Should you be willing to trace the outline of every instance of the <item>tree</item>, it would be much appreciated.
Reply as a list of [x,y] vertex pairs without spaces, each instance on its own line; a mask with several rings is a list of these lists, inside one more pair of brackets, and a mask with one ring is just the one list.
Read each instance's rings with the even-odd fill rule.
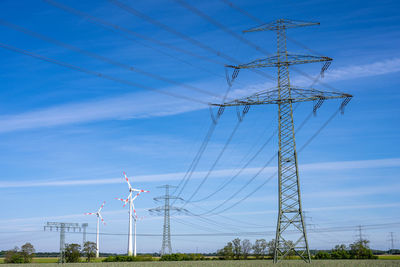
[[263,258],[266,253],[267,243],[265,239],[259,239],[257,240],[256,240],[253,246],[253,248],[254,254],[257,259],[262,258]]
[[70,244],[66,244],[65,251],[65,256],[66,262],[70,262],[75,263],[80,261],[80,255],[81,257],[80,251],[81,247],[79,244],[75,244],[74,243]]
[[82,254],[87,257],[86,258],[87,262],[90,262],[92,258],[94,258],[96,255],[96,249],[97,251],[96,243],[88,241],[86,242],[85,242],[82,250]]
[[319,251],[314,257],[314,259],[329,259],[331,258],[331,254],[330,254],[327,252],[323,251]]
[[351,258],[358,259],[375,259],[378,257],[374,255],[373,255],[372,251],[368,246],[369,241],[367,240],[359,240],[350,245],[350,254]]
[[28,263],[32,262],[32,260],[34,256],[35,251],[34,247],[31,243],[27,242],[21,248],[21,253],[24,260],[24,263]]
[[331,258],[334,259],[346,259],[350,258],[350,255],[346,247],[346,245],[342,244],[340,245],[336,245],[334,249],[331,250]]
[[268,256],[274,257],[272,256],[274,256],[275,248],[275,239],[273,239],[267,243],[268,251]]
[[287,240],[284,244],[285,250],[289,250],[289,253],[286,255],[290,256],[294,256],[295,255],[295,251],[293,249],[294,245],[293,241],[289,240]]
[[218,249],[217,255],[218,255],[220,259],[224,259],[227,260],[232,259],[234,254],[233,251],[233,246],[232,242],[228,242],[226,246],[223,249],[219,250]]
[[22,255],[19,251],[19,249],[20,248],[16,247],[14,249],[7,251],[6,250],[4,261],[4,263],[24,263],[24,259]]
[[252,246],[251,242],[247,239],[244,239],[242,242],[241,247],[242,245],[242,251],[244,260],[245,259],[247,259],[248,255],[249,255],[251,250],[252,250]]
[[238,238],[237,238],[232,241],[233,247],[233,252],[236,259],[240,259],[241,255],[242,255],[242,251],[241,240]]

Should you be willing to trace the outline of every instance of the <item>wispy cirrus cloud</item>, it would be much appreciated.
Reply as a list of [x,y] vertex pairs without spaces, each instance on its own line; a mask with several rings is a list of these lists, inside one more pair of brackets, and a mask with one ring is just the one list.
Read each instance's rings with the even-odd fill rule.
[[152,94],[138,93],[134,93],[106,99],[60,105],[14,115],[0,116],[0,132],[10,132],[20,130],[39,128],[89,122],[93,122],[103,120],[118,120],[140,118],[167,116],[204,108],[204,105],[197,103],[190,103],[187,101]]
[[[4,116],[0,116],[0,133],[39,128],[50,127],[107,120],[117,120],[169,116],[178,114],[207,108],[207,105],[187,101],[170,97],[147,92],[140,93],[128,94],[105,99],[64,104],[56,106],[48,107],[22,113]],[[330,81],[343,80],[392,73],[400,71],[400,58],[395,58],[362,65],[353,65],[334,69],[326,73],[325,81]],[[242,97],[256,91],[260,88],[265,88],[265,84],[261,85],[250,85],[245,88],[239,88],[233,91],[230,96],[232,98]],[[297,84],[309,84],[311,81],[301,78],[294,82]],[[208,88],[216,86],[212,84],[201,84],[197,87],[204,87]],[[167,90],[175,90],[173,87]],[[271,82],[269,85],[274,86]]]
[[[303,164],[300,167],[302,171],[322,171],[333,170],[364,169],[400,167],[400,158],[388,158],[386,159],[365,160],[351,161],[323,162],[319,163]],[[26,181],[4,181],[0,182],[0,188],[31,187],[43,187],[66,186],[100,185],[109,184],[116,184],[121,182],[121,178],[107,178],[103,179],[59,180],[60,181],[54,180],[48,181],[44,180]],[[149,182],[172,181],[181,179],[186,173],[181,172],[176,173],[156,174],[134,176],[132,179],[138,182]],[[224,169],[220,170],[213,171],[213,178],[219,178],[228,177],[232,175],[236,169]],[[261,166],[257,168],[245,168],[241,175],[253,175],[260,171]],[[193,173],[192,179],[201,179],[206,175],[208,171],[198,171]],[[276,171],[276,167],[268,167],[264,169],[263,173],[267,173],[272,174]]]
[[356,78],[372,76],[381,75],[391,73],[400,72],[400,58],[392,58],[394,59],[389,59],[368,64],[360,65],[354,64],[354,65],[338,68],[334,68],[326,73],[326,81],[331,81],[352,79]]

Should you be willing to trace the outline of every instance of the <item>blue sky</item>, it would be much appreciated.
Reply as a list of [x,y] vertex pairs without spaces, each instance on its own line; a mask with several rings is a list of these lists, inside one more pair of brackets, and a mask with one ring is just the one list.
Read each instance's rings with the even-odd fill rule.
[[[84,217],[84,212],[93,212],[106,200],[103,215],[107,223],[101,230],[107,233],[127,234],[127,209],[113,198],[127,196],[127,188],[121,172],[126,171],[134,186],[152,191],[137,198],[136,206],[140,216],[146,216],[138,225],[138,233],[162,234],[162,218],[148,215],[147,209],[161,205],[152,198],[165,193],[156,187],[163,184],[177,185],[184,175],[203,140],[211,121],[208,105],[128,85],[126,81],[205,102],[219,101],[227,87],[223,65],[211,62],[232,63],[121,9],[108,1],[63,1],[59,2],[127,30],[111,30],[42,1],[1,1],[2,14],[0,18],[1,43],[113,77],[120,82],[102,78],[0,48],[2,63],[0,69],[0,171],[0,251],[32,241],[38,251],[58,251],[58,234],[53,232],[41,232],[46,221],[89,222],[89,232],[95,232],[95,217]],[[232,2],[258,19],[268,22],[281,17],[309,21],[319,21],[322,25],[290,30],[287,35],[318,53],[335,59],[322,82],[355,96],[343,114],[336,116],[328,125],[299,155],[303,207],[308,217],[310,248],[330,248],[339,243],[351,243],[355,238],[357,224],[363,226],[373,248],[388,249],[388,232],[394,232],[400,240],[398,209],[400,205],[399,156],[399,85],[400,55],[398,51],[400,27],[397,1],[301,1],[237,1]],[[238,205],[218,215],[202,218],[184,215],[173,215],[172,234],[195,234],[224,232],[266,232],[270,234],[240,236],[253,241],[257,238],[273,239],[277,213],[277,178],[273,177],[267,184]],[[172,0],[121,1],[177,31],[244,63],[264,55]],[[204,198],[234,174],[272,134],[277,126],[277,108],[273,106],[258,106],[251,108],[215,169],[192,200]],[[194,6],[228,28],[273,54],[276,49],[274,32],[265,32],[242,35],[241,31],[259,24],[220,1],[188,1]],[[182,194],[183,199],[190,197],[202,180],[220,152],[237,121],[236,109],[227,109],[221,118],[205,152]],[[243,186],[277,151],[277,139],[275,135],[270,143],[233,183],[206,200],[184,206],[192,212],[200,213],[214,208]],[[214,252],[236,236],[173,236],[173,250],[184,252]],[[242,70],[227,97],[235,98],[275,86],[276,81]],[[327,101],[297,134],[297,144],[300,148],[341,105],[338,101]],[[234,203],[258,188],[277,169],[275,159],[257,178],[219,210]],[[101,237],[101,252],[126,252],[126,235],[108,235]],[[105,58],[106,62],[13,29],[11,24]],[[161,245],[161,236],[142,237],[138,238],[138,252],[158,252]],[[312,103],[303,103],[295,110],[295,125],[299,125],[312,110]],[[312,83],[307,78],[293,70],[291,83],[306,87]],[[175,84],[130,71],[129,66],[172,80]],[[297,67],[313,77],[318,75],[321,64]],[[129,31],[153,38],[175,48],[170,48],[134,37]],[[288,41],[289,52],[310,53],[303,47]],[[66,242],[80,242],[81,234],[68,234]],[[188,89],[181,84],[212,92],[207,94]],[[348,230],[332,231],[332,227],[351,226]],[[318,82],[314,87],[325,90],[332,89]],[[198,57],[178,52],[176,48],[190,52]],[[275,69],[270,69],[265,72],[275,77]]]

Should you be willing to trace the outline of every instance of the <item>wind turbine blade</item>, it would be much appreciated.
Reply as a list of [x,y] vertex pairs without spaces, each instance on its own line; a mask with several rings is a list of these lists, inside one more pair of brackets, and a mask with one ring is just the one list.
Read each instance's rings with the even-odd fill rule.
[[132,203],[132,207],[134,212],[135,220],[137,220],[137,216],[135,208],[134,203]]
[[144,219],[145,217],[146,216],[142,216],[136,219],[139,221],[140,221]]
[[138,193],[133,197],[132,201],[136,199],[140,194],[140,192]]
[[98,215],[100,218],[103,224],[106,225],[106,224],[103,218],[99,212]]
[[104,201],[98,211],[99,213],[101,211],[104,206],[105,202],[106,201]]
[[123,207],[125,207],[126,203],[127,205],[128,199],[116,198],[115,199],[125,202],[124,203]]
[[123,172],[125,179],[128,184],[130,191],[132,189],[131,185],[127,176],[125,172]]
[[95,215],[97,213],[84,213],[84,215]]
[[133,191],[142,192],[146,192],[147,193],[151,191],[147,191],[145,190],[132,188]]

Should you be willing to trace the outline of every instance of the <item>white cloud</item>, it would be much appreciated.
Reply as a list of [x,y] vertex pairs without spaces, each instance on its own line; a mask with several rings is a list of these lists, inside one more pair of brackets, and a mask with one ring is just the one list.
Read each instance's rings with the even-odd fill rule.
[[[76,103],[65,104],[36,110],[14,115],[0,116],[0,132],[7,132],[30,129],[96,121],[156,117],[173,115],[192,111],[207,108],[207,105],[196,103],[148,92],[129,94],[102,100],[94,100]],[[329,81],[350,79],[396,72],[400,71],[400,58],[386,60],[362,65],[352,65],[331,70],[327,72],[324,81]],[[229,98],[238,98],[259,91],[259,88],[267,88],[275,86],[271,81],[265,84],[255,84],[233,90]],[[216,82],[207,84],[203,83],[199,83],[196,87],[205,88],[216,88]],[[303,77],[294,82],[294,84],[308,84],[311,82]],[[166,90],[177,92],[177,88],[169,88]],[[209,100],[203,98],[204,101],[211,101],[211,97]]]
[[[319,163],[303,164],[299,167],[303,172],[310,171],[333,170],[364,169],[379,168],[400,167],[400,158],[390,158],[386,159],[367,160],[351,161],[323,162]],[[4,181],[0,182],[0,188],[27,187],[40,187],[63,186],[74,186],[112,184],[121,183],[121,178],[106,178],[104,179],[92,179],[49,181],[41,180],[43,181]],[[186,173],[180,172],[178,173],[157,174],[151,175],[145,175],[133,176],[131,179],[137,182],[154,182],[180,180]],[[219,178],[228,177],[232,175],[236,169],[224,169],[220,170],[213,171],[213,178]],[[259,171],[261,167],[256,168],[247,168],[242,172],[242,176],[255,174]],[[193,172],[192,179],[201,179],[206,175],[208,171]],[[268,167],[264,169],[263,173],[271,174],[276,172],[276,167]]]
[[138,93],[134,93],[107,99],[89,101],[78,103],[66,104],[24,113],[16,115],[0,116],[0,132],[9,132],[19,130],[63,125],[113,119],[128,119],[166,116],[202,109],[205,105],[194,103],[190,103],[187,101],[152,94]]
[[343,80],[363,77],[381,75],[383,74],[392,73],[400,71],[400,58],[395,58],[362,65],[357,65],[355,64],[350,66],[338,68],[334,68],[326,73],[326,81]]

